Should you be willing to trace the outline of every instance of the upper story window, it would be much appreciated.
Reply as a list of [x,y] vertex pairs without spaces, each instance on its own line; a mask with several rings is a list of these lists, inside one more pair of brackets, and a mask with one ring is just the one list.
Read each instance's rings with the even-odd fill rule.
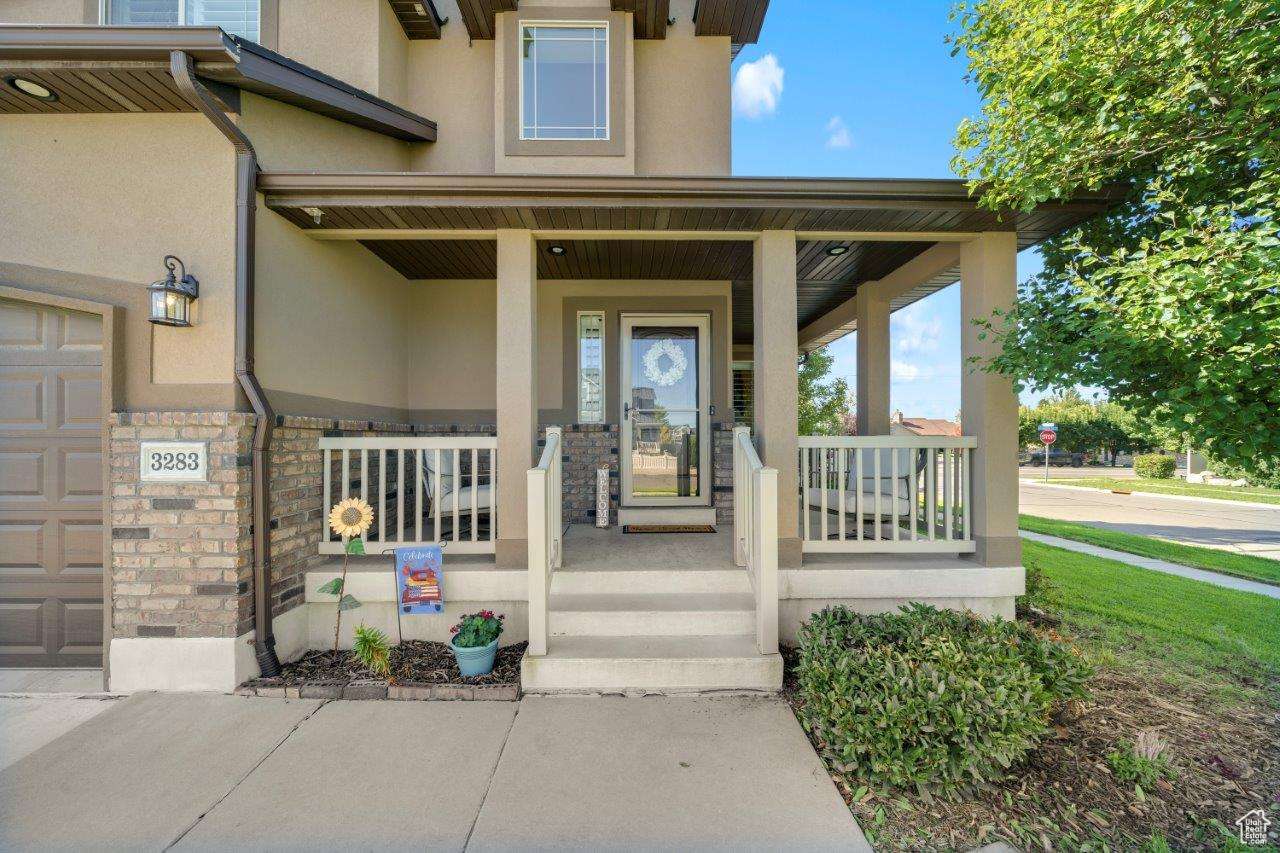
[[608,23],[549,23],[524,23],[521,30],[520,103],[520,140],[606,140],[610,138],[609,115]]
[[162,26],[166,25],[217,26],[227,32],[255,42],[260,41],[260,0],[104,0],[106,7],[105,21],[113,25],[139,25]]

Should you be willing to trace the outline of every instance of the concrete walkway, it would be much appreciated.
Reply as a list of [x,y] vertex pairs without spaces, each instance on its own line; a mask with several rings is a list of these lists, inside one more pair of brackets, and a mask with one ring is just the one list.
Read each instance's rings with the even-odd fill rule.
[[1145,494],[1121,495],[1102,490],[1059,487],[1022,479],[1019,492],[1020,512],[1046,518],[1084,523],[1103,528],[1193,545],[1280,559],[1280,506],[1245,505],[1222,500],[1201,500]]
[[0,772],[0,849],[195,850],[431,849],[641,849],[687,847],[710,849],[870,849],[784,701],[771,697],[529,698],[518,703],[279,700],[207,694],[138,694],[121,701]]
[[1271,585],[1210,571],[1198,569],[1171,562],[1141,556],[1063,538],[1021,530],[1021,538],[1092,556],[1113,560],[1137,567],[1166,573],[1204,582],[1221,587],[1254,593],[1275,599],[1280,599],[1280,586]]

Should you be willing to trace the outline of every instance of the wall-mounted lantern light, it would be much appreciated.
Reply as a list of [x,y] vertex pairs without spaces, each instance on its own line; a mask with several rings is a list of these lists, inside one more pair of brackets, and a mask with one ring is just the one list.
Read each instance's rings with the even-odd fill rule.
[[[190,304],[199,296],[199,284],[196,278],[187,274],[183,262],[175,256],[165,255],[164,264],[168,271],[164,279],[152,283],[148,288],[150,292],[150,321],[155,324],[182,327],[191,327],[190,312]],[[181,269],[181,276],[176,274]]]

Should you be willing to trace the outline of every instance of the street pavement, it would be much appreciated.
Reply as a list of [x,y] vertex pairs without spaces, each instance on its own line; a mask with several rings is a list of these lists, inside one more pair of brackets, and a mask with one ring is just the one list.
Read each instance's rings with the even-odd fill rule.
[[650,848],[871,850],[784,700],[776,697],[531,697],[518,702],[329,701],[192,694],[143,693],[112,701],[109,708],[0,771],[0,850],[285,850],[646,849]]
[[1020,512],[1047,518],[1084,523],[1098,527],[1188,544],[1280,559],[1280,506],[1264,508],[1217,500],[1194,500],[1142,494],[1120,495],[1100,490],[1052,487],[1022,479],[1020,483]]

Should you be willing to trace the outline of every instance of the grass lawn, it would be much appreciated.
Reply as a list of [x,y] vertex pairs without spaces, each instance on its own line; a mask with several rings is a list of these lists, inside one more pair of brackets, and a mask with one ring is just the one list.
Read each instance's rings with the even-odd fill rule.
[[1056,478],[1051,476],[1051,483],[1088,487],[1101,489],[1176,495],[1239,501],[1268,503],[1280,505],[1280,490],[1260,487],[1235,487],[1196,484],[1189,484],[1181,480],[1167,479],[1089,477],[1072,478],[1066,477]]
[[1168,542],[1154,538],[1101,528],[1079,523],[1048,519],[1029,515],[1019,515],[1019,524],[1022,529],[1037,533],[1065,538],[1152,558],[1268,583],[1280,585],[1280,561],[1208,548]]
[[1030,577],[1038,573],[1049,583],[1046,591],[1032,594],[1033,602],[1061,618],[1065,630],[1077,636],[1102,664],[1122,669],[1135,669],[1184,687],[1204,688],[1221,697],[1243,698],[1248,695],[1274,702],[1280,698],[1280,601],[1025,541],[1024,562]]

